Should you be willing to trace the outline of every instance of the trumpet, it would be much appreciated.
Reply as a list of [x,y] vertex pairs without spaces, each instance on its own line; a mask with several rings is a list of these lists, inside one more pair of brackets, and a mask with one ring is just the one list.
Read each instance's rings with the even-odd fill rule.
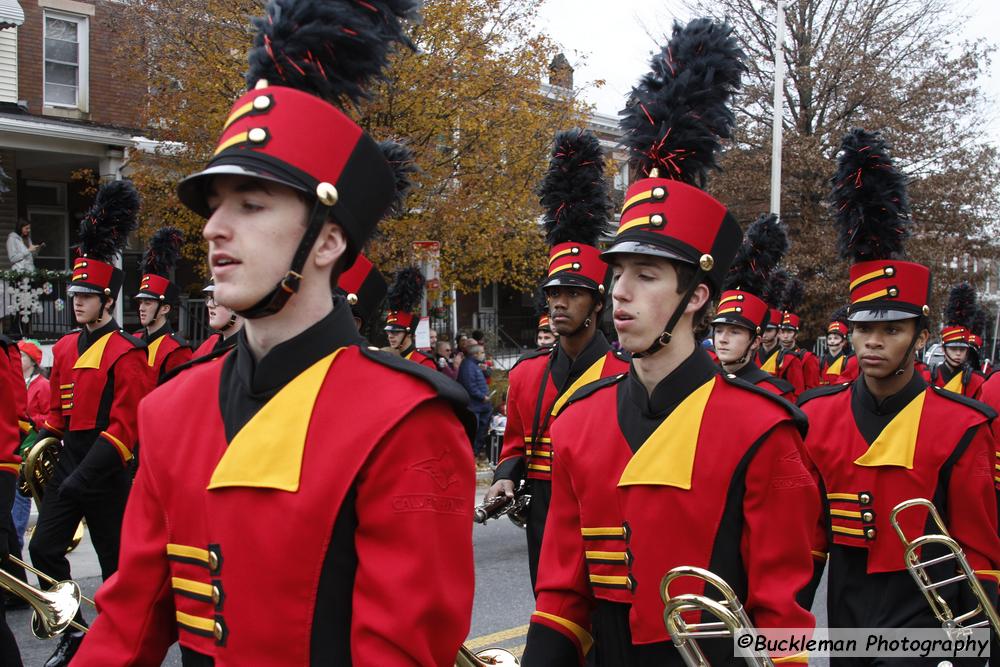
[[[890,513],[890,521],[904,546],[904,563],[935,615],[950,638],[961,636],[974,628],[987,628],[992,626],[994,632],[1000,633],[1000,618],[958,543],[951,536],[933,503],[923,498],[915,498],[898,503]],[[909,541],[899,524],[898,515],[906,510],[917,507],[927,509],[939,533],[923,535]],[[975,608],[957,615],[937,591],[943,587],[965,581],[978,604]],[[935,582],[927,572],[927,568],[954,560],[958,574]],[[921,562],[918,552],[929,545],[939,546],[948,553]],[[980,621],[968,622],[981,615]]]
[[34,573],[41,579],[53,585],[49,590],[43,591],[31,586],[5,571],[0,569],[0,586],[28,603],[33,608],[32,623],[32,633],[39,639],[48,639],[60,634],[71,627],[86,633],[89,628],[73,621],[83,601],[93,605],[93,600],[83,595],[78,584],[73,580],[57,581],[15,557],[7,556],[10,561]]
[[500,648],[488,648],[474,654],[463,643],[455,662],[455,667],[484,667],[492,665],[497,665],[503,667],[518,667],[520,663],[516,657],[510,652]]
[[[18,486],[23,494],[32,496],[37,506],[41,506],[45,487],[54,475],[56,465],[62,445],[61,441],[54,437],[46,437],[33,444],[22,464],[23,468],[23,479]],[[82,540],[84,532],[84,526],[82,521],[77,527],[67,552],[73,551]]]
[[482,503],[474,508],[474,522],[484,524],[490,519],[499,518],[505,515],[516,525],[521,528],[525,528],[527,521],[527,512],[531,499],[531,495],[527,489],[525,479],[521,481],[512,498],[504,495],[500,495]]
[[[711,667],[709,662],[697,642],[698,639],[719,638],[734,639],[738,636],[747,634],[756,635],[756,630],[737,596],[727,582],[708,570],[691,566],[680,566],[669,571],[661,580],[661,597],[665,603],[664,622],[675,646],[688,667]],[[688,594],[672,596],[669,590],[671,583],[682,577],[692,577],[714,587],[724,599],[720,601],[712,599],[706,595]],[[734,646],[748,665],[756,667],[773,667],[773,662],[767,656],[757,656],[734,641]],[[682,616],[686,612],[707,612],[719,620],[711,622],[687,623]]]

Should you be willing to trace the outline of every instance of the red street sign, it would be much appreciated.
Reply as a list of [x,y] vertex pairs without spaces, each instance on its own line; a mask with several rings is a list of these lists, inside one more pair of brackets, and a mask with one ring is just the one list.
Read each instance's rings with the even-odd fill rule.
[[437,241],[419,241],[417,242],[413,242],[413,248],[418,251],[428,252],[431,253],[440,251],[441,244]]

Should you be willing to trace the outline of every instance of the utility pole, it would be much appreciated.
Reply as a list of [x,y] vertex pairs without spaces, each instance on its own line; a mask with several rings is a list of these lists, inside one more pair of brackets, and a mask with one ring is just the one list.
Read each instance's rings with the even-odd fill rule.
[[774,52],[775,56],[775,73],[773,103],[772,138],[771,181],[771,194],[770,211],[780,217],[781,174],[783,100],[783,83],[785,68],[783,49],[785,26],[785,0],[777,0],[776,29]]

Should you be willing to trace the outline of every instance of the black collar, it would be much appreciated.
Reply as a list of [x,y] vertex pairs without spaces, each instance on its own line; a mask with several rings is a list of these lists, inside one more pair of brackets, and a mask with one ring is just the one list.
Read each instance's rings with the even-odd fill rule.
[[171,325],[169,321],[165,321],[163,326],[151,333],[146,329],[144,327],[142,334],[143,340],[149,343],[162,336],[173,333]]
[[563,391],[578,378],[599,359],[608,353],[610,345],[601,330],[596,330],[594,335],[576,359],[571,359],[558,343],[554,349],[551,361],[551,370],[552,380],[559,392]]
[[332,312],[302,333],[276,346],[259,361],[255,361],[247,343],[245,328],[240,331],[236,344],[235,371],[241,383],[253,394],[269,394],[275,392],[324,357],[341,347],[354,344],[364,344],[357,330],[349,307],[341,300],[336,303]]
[[112,318],[109,322],[98,329],[90,332],[85,325],[81,330],[81,334],[78,338],[78,354],[82,354],[94,343],[107,334],[119,329],[117,322]]
[[719,368],[713,362],[703,348],[699,347],[673,371],[656,385],[651,396],[647,394],[645,386],[639,381],[634,369],[630,369],[628,376],[622,384],[622,390],[631,404],[645,416],[663,419],[685,399],[698,388],[719,372]]
[[943,362],[936,367],[935,372],[943,379],[946,384],[958,374],[963,373],[968,364],[964,364],[958,368],[954,368],[944,360]]
[[[732,374],[748,383],[756,385],[765,380],[772,377],[770,374],[758,367],[751,361],[750,361]],[[724,368],[722,372],[728,372]]]
[[412,344],[400,352],[400,356],[405,359],[417,348]]
[[870,445],[892,419],[897,414],[927,388],[927,384],[919,373],[914,372],[912,378],[898,393],[887,398],[880,402],[872,395],[867,386],[863,375],[853,384],[852,389],[851,407],[853,416],[861,434]]

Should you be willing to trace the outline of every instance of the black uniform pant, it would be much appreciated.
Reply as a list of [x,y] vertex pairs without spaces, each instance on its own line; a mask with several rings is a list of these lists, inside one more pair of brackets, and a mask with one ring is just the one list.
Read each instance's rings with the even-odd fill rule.
[[[96,432],[68,433],[53,477],[47,485],[38,512],[38,520],[29,547],[32,565],[59,581],[71,578],[70,566],[66,554],[80,520],[85,518],[101,569],[102,577],[105,581],[117,570],[122,520],[130,486],[129,474],[124,466],[105,475],[95,487],[88,489],[81,499],[60,498],[60,485],[83,459],[88,443],[93,443]],[[46,590],[50,585],[40,582]]]
[[530,577],[533,593],[536,585],[538,565],[547,515],[551,499],[551,482],[535,479],[529,480],[531,499],[527,510],[526,533]]
[[[867,574],[867,549],[831,545],[829,558],[828,605],[829,627],[834,628],[941,628],[941,623],[934,616],[926,600],[907,571]],[[912,656],[895,658],[878,657],[830,658],[831,667],[935,667],[946,658]],[[973,609],[976,603],[968,592],[968,587],[963,583],[942,588],[937,590],[956,614]],[[939,581],[954,576],[954,564],[944,563],[927,569],[932,580]],[[956,667],[980,667],[986,663],[986,659],[974,658],[947,658]],[[925,547],[921,558],[925,561],[944,554],[933,547]]]
[[[0,596],[0,666],[7,667],[20,667],[22,663],[15,638],[7,623],[3,601]],[[9,554],[20,555],[19,546],[11,517],[9,513],[5,516],[0,518],[0,522],[3,522],[8,539]],[[5,565],[4,570],[23,579],[24,573],[22,568],[14,567],[8,570],[9,560]],[[14,597],[12,593],[7,594]]]

